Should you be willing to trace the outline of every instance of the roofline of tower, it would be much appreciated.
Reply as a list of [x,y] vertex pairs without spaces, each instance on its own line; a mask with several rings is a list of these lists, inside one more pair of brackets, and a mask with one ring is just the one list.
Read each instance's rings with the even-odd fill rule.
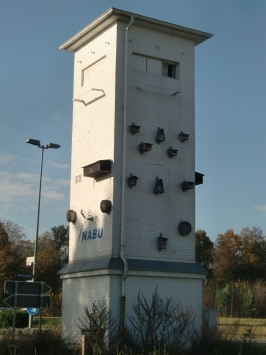
[[116,21],[120,21],[128,23],[133,15],[134,17],[134,24],[139,26],[144,27],[178,36],[192,40],[197,45],[208,39],[214,35],[208,33],[188,28],[170,23],[132,13],[114,8],[110,8],[100,16],[77,33],[59,47],[59,49],[74,52],[83,45],[89,40],[110,25]]

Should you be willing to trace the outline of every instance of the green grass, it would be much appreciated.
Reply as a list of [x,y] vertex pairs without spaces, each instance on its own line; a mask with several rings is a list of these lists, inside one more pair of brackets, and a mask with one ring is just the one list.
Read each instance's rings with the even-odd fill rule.
[[[246,318],[218,318],[218,327],[220,332],[224,335],[235,338],[240,338],[244,335],[248,336],[247,335],[250,328],[250,335],[256,338],[266,338],[266,319]],[[42,317],[42,328],[47,329],[52,329],[60,331],[61,329],[61,317]],[[33,320],[33,327],[39,327],[39,317],[34,315]]]
[[[242,340],[244,334],[255,335],[256,340],[262,337],[266,338],[266,319],[253,319],[249,318],[245,319],[218,318],[218,326],[222,331],[224,335],[216,339],[211,336],[204,337],[203,341],[189,349],[183,351],[183,355],[266,355],[266,346],[258,345],[248,341],[253,338],[247,336],[244,343]],[[34,335],[24,335],[15,339],[17,345],[19,345],[18,354],[23,355],[32,355],[35,353],[42,355],[81,355],[80,348],[75,347],[71,350],[69,346],[71,339],[62,340],[60,332],[61,324],[61,318],[57,317],[42,317],[42,329],[48,328],[49,332],[44,332],[40,338],[38,332]],[[0,355],[5,355],[10,354],[9,349],[11,342],[10,333],[8,337],[4,337],[0,338]],[[141,355],[130,348],[130,344],[126,344],[125,349],[120,351],[115,349],[112,355]],[[168,351],[163,352],[156,347],[149,355],[169,355]],[[33,317],[33,327],[37,329],[39,322],[39,316]],[[247,332],[247,329],[251,329],[250,333]]]
[[219,331],[223,334],[237,338],[243,337],[244,335],[248,337],[249,333],[253,337],[257,339],[262,338],[266,338],[266,319],[248,318],[218,318],[218,325]]
[[[42,328],[45,329],[51,329],[60,331],[61,329],[61,317],[42,317]],[[38,327],[39,325],[39,318],[38,316],[34,316],[33,319],[33,327]]]

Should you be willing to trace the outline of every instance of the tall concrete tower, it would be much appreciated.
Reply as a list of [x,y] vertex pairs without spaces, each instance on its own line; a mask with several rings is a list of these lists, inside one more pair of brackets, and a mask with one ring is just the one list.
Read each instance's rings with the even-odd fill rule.
[[70,225],[69,262],[60,272],[63,283],[63,328],[66,333],[78,334],[77,317],[84,313],[84,307],[105,296],[116,319],[123,318],[123,309],[128,316],[132,311],[131,306],[140,291],[148,300],[156,288],[161,296],[172,296],[177,303],[194,308],[197,325],[201,322],[202,306],[201,285],[206,271],[195,263],[195,185],[202,183],[203,175],[195,172],[194,47],[212,36],[210,34],[111,8],[63,44],[60,48],[74,53],[74,73],[70,208],[66,215]]

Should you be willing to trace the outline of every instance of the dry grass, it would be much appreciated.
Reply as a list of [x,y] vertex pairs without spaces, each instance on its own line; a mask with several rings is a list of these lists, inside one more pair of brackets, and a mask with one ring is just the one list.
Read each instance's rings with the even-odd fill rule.
[[218,318],[218,326],[219,332],[226,336],[236,338],[240,338],[244,337],[249,338],[249,337],[258,339],[259,338],[266,338],[266,319],[248,318]]

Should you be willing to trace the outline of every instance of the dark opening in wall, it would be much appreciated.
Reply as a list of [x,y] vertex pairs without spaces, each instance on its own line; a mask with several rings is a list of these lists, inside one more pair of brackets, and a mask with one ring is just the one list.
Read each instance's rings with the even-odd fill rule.
[[163,76],[174,78],[176,78],[176,66],[175,64],[167,63],[163,62]]

